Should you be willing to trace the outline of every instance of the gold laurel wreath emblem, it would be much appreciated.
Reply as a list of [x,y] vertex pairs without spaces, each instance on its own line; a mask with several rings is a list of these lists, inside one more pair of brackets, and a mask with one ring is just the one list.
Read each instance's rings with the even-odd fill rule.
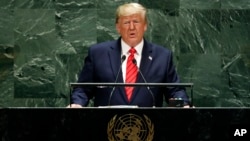
[[144,114],[144,118],[146,119],[146,122],[148,126],[149,132],[148,133],[147,140],[145,141],[152,141],[153,140],[154,132],[154,125],[152,124],[150,119],[145,115]]
[[[153,140],[154,132],[154,125],[149,118],[145,115],[144,114],[145,121],[147,124],[148,130],[149,128],[148,135],[146,141],[151,141]],[[117,115],[115,115],[110,121],[108,124],[107,131],[109,141],[116,141],[112,133],[116,120]]]
[[115,115],[110,121],[108,124],[108,127],[107,132],[109,141],[115,141],[115,140],[112,134],[113,129],[115,121],[117,115]]

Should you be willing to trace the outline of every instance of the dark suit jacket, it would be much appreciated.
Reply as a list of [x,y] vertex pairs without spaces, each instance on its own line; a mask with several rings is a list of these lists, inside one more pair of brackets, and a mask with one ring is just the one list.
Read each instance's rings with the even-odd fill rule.
[[[101,43],[94,45],[89,48],[88,55],[85,59],[84,66],[80,74],[78,82],[96,82],[103,83],[105,82],[114,83],[119,69],[121,66],[121,37],[118,40]],[[172,57],[171,51],[161,46],[147,42],[148,41],[144,40],[144,44],[142,52],[142,56],[141,60],[140,69],[145,78],[148,83],[178,83],[179,81],[173,62]],[[146,87],[137,87],[134,89],[132,97],[130,102],[127,100],[124,87],[116,87],[114,92],[110,100],[110,105],[136,105],[140,107],[153,107],[153,99],[151,95]],[[111,91],[111,88],[74,88],[71,98],[71,103],[79,104],[84,106],[88,104],[89,99],[94,97],[94,106],[105,106],[109,105],[109,99]],[[189,104],[189,99],[185,92],[185,89],[177,88],[152,88],[151,89],[155,98],[155,106],[162,106],[164,94],[167,101],[170,98],[181,98],[184,100],[185,104]],[[139,74],[136,82],[140,83],[144,83],[143,77]],[[118,77],[118,83],[124,83],[121,71]]]

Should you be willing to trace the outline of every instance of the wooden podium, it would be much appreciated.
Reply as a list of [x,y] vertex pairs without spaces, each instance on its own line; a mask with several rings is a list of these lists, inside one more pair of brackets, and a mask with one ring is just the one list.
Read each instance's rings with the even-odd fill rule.
[[[5,108],[0,110],[0,133],[2,140],[11,141],[72,141],[76,140],[89,141],[113,141],[121,140],[125,141],[148,140],[159,141],[182,140],[191,140],[195,141],[204,140],[222,140],[226,141],[231,140],[240,140],[245,138],[241,137],[234,137],[233,134],[236,128],[246,128],[249,132],[250,118],[250,110],[246,108],[190,108],[186,109],[182,108],[83,108],[79,109],[63,108]],[[249,139],[249,135],[244,137]]]

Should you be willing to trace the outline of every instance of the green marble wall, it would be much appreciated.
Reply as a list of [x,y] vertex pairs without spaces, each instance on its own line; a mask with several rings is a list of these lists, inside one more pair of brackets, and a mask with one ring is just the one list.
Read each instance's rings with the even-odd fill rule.
[[145,38],[151,41],[165,46],[171,49],[174,53],[176,66],[181,78],[182,82],[194,82],[194,104],[198,107],[250,107],[250,12],[250,0],[132,0],[10,0],[0,0],[0,107],[65,107],[69,102],[69,83],[77,80],[78,74],[83,64],[83,59],[86,55],[86,51],[89,46],[95,43],[118,38],[114,24],[114,13],[117,6],[125,2],[138,2],[146,6],[149,10],[148,15],[150,22]]

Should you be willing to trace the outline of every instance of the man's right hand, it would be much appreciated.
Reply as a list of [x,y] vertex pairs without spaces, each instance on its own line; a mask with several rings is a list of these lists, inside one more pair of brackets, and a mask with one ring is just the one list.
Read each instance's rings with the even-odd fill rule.
[[83,107],[79,104],[71,104],[66,107],[68,108],[81,108]]

